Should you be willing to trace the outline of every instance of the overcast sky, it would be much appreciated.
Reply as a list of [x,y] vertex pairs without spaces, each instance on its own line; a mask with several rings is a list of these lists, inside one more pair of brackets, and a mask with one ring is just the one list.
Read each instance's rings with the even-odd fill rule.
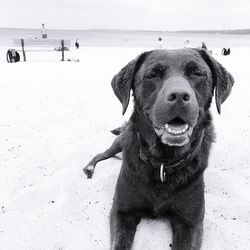
[[113,29],[132,29],[155,30],[180,30],[211,29],[229,29],[250,28],[250,0],[0,0],[0,27],[11,27],[40,28],[43,21],[46,25],[47,29],[94,29],[98,28]]

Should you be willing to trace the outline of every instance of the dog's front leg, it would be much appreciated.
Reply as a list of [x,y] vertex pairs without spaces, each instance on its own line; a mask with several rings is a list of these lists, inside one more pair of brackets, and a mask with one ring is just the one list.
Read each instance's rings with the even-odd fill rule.
[[111,211],[110,220],[110,231],[111,245],[110,249],[113,250],[127,250],[131,249],[133,243],[134,237],[136,230],[136,228],[141,218],[141,216],[137,214],[126,212],[127,213],[121,212],[120,212],[113,206]]
[[202,242],[203,224],[202,222],[201,222],[194,226],[192,226],[182,223],[178,223],[172,224],[173,233],[173,237],[172,250],[199,250],[201,247]]
[[97,154],[88,164],[87,166],[83,168],[83,172],[86,174],[87,178],[92,178],[92,177],[94,173],[95,167],[98,162],[108,159],[121,152],[122,151],[123,143],[123,133],[116,138],[112,144],[107,150],[102,153]]

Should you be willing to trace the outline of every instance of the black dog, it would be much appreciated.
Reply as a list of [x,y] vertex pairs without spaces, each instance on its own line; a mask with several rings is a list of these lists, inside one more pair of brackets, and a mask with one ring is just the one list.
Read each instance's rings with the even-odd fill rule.
[[111,241],[111,249],[131,249],[137,225],[143,216],[169,218],[173,231],[172,249],[200,249],[202,240],[204,209],[204,190],[203,173],[207,166],[210,148],[214,138],[214,132],[211,115],[209,109],[214,94],[218,112],[220,113],[222,104],[230,94],[234,81],[232,76],[213,58],[203,50],[187,49],[179,50],[157,50],[144,53],[124,67],[112,80],[112,86],[115,93],[122,104],[124,114],[129,103],[131,89],[133,91],[134,101],[134,111],[128,123],[124,127],[110,149],[92,161],[84,170],[88,177],[92,176],[95,164],[100,160],[110,157],[122,150],[123,160],[121,169],[116,188],[110,219]]

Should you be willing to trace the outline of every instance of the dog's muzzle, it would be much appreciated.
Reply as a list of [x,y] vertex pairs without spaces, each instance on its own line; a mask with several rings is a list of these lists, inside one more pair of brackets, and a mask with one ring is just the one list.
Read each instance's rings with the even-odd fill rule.
[[189,83],[185,78],[178,76],[167,79],[164,83],[162,87],[158,94],[155,102],[153,108],[153,117],[154,129],[157,134],[161,139],[162,143],[167,144],[171,146],[183,146],[187,144],[192,134],[193,129],[196,124],[198,117],[199,112],[199,108],[197,100],[194,92]]

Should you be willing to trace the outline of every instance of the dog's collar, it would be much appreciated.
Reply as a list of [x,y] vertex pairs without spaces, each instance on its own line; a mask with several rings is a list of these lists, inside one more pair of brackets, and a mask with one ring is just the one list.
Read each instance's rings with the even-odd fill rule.
[[200,149],[204,136],[204,129],[203,129],[200,134],[199,138],[195,143],[193,147],[182,157],[178,159],[173,161],[169,161],[169,159],[163,159],[165,158],[158,159],[154,157],[150,156],[150,157],[145,155],[140,148],[140,156],[141,160],[152,165],[152,166],[156,166],[160,171],[160,179],[163,184],[166,180],[166,176],[170,176],[177,172],[178,171],[184,168],[189,172],[193,174],[196,170],[192,167],[190,163],[195,157]]

